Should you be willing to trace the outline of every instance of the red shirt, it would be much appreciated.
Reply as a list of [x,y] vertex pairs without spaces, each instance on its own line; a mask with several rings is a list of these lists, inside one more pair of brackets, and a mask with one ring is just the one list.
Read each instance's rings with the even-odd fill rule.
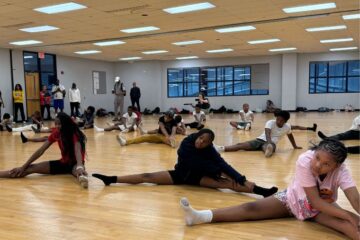
[[[76,159],[71,159],[70,156],[66,155],[66,154],[64,151],[64,147],[62,142],[61,139],[60,131],[56,128],[55,127],[52,131],[51,135],[48,137],[48,141],[51,143],[58,142],[58,145],[61,151],[62,158],[60,160],[62,163],[67,164],[71,163],[72,164],[76,164]],[[75,134],[73,136],[73,142],[74,146],[79,140],[79,137]],[[85,155],[85,151],[81,150],[82,160],[83,164],[84,163]]]
[[49,93],[41,91],[40,94],[40,105],[50,105],[51,101],[51,97]]

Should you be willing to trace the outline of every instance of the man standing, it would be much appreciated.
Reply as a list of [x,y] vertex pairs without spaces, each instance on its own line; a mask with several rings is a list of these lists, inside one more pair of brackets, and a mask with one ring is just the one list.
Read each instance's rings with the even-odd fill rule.
[[132,106],[133,107],[134,107],[136,102],[137,107],[139,112],[141,111],[140,109],[139,100],[141,96],[140,88],[136,86],[136,82],[133,82],[133,87],[131,88],[130,95]]
[[52,94],[54,97],[54,107],[56,115],[58,113],[58,109],[60,109],[61,112],[63,112],[64,106],[64,98],[66,93],[65,88],[64,86],[60,84],[60,80],[58,79],[57,79],[55,84],[53,85],[52,90]]
[[[115,78],[115,83],[113,93],[115,94],[114,105],[114,112],[115,116],[114,121],[120,120],[121,117],[123,113],[124,97],[126,94],[125,88],[120,80],[120,77],[118,76],[116,77]],[[119,109],[120,107],[120,111]],[[120,118],[119,116],[120,114]]]

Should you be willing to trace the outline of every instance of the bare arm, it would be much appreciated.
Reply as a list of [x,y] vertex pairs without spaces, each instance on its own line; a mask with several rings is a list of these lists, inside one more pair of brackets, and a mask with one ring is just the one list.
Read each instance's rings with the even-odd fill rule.
[[174,138],[174,137],[176,133],[176,128],[178,127],[174,126],[173,125],[171,134],[170,138]]
[[243,122],[245,122],[245,114],[243,112],[239,112],[240,117]]
[[253,123],[254,119],[254,114],[252,112],[250,116],[251,116],[251,120]]
[[292,134],[293,133],[291,133],[287,135],[289,140],[291,143],[294,149],[302,149],[302,147],[297,146],[294,138]]
[[359,215],[360,213],[360,198],[358,190],[356,187],[351,187],[345,190],[344,191],[344,192],[347,198],[354,209]]
[[45,151],[51,146],[52,142],[50,142],[47,140],[37,151],[32,154],[32,155],[23,166],[25,169],[30,166],[30,164],[42,156]]
[[81,175],[87,175],[82,159],[81,149],[81,145],[79,141],[78,140],[75,144],[74,148],[76,161],[77,162],[76,169],[76,174],[78,178]]
[[271,129],[269,128],[265,128],[265,132],[266,140],[269,144],[270,143],[272,142],[271,137]]

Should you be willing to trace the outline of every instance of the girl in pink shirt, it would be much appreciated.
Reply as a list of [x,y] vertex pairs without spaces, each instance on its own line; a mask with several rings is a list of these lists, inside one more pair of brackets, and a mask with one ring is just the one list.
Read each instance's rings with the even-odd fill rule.
[[340,142],[336,140],[326,139],[317,146],[299,156],[296,165],[296,169],[294,179],[287,189],[272,196],[253,202],[231,207],[219,209],[198,211],[193,209],[186,198],[182,198],[180,203],[185,213],[186,225],[192,225],[202,223],[229,222],[234,222],[252,220],[258,220],[291,217],[295,217],[300,220],[312,220],[318,223],[341,232],[352,239],[360,239],[359,226],[359,216],[339,207],[335,202],[337,199],[337,191],[339,187],[343,190],[347,198],[354,209],[359,215],[360,211],[359,193],[349,172],[343,163],[348,155],[345,146]]

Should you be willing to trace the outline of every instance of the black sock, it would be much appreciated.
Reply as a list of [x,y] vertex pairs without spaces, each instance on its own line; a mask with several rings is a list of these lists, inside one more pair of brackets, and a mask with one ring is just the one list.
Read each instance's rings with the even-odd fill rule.
[[314,122],[312,130],[315,132],[316,132],[317,128],[317,124],[315,123]]
[[360,154],[360,146],[350,146],[352,147],[347,147],[347,149],[348,153],[355,154]]
[[269,189],[260,187],[256,185],[255,185],[253,189],[253,193],[260,195],[261,195],[265,198],[272,195],[278,191],[278,188],[277,187],[273,187]]
[[100,174],[95,174],[97,173],[93,174],[92,175],[92,176],[97,178],[103,181],[106,186],[110,185],[112,183],[116,183],[117,181],[117,176],[108,176]]
[[329,138],[325,135],[320,131],[319,130],[318,135],[321,139],[324,139]]
[[6,125],[5,125],[8,132],[12,132],[12,128],[10,126]]
[[27,136],[26,138],[25,136],[22,131],[20,135],[21,137],[22,143],[26,143],[28,140]]

